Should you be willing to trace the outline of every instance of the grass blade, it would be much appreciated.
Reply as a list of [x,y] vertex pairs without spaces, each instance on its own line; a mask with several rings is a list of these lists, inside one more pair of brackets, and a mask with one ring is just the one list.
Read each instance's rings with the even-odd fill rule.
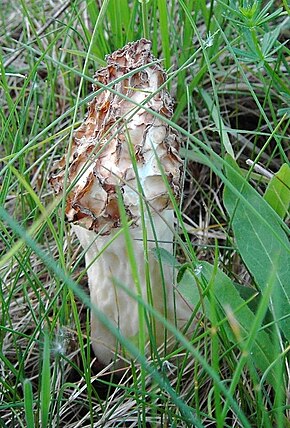
[[50,345],[48,332],[44,332],[44,340],[43,357],[41,375],[41,386],[40,397],[41,409],[40,407],[41,415],[41,424],[43,428],[49,426],[49,411],[51,402],[50,379],[51,381],[50,364]]
[[34,428],[35,426],[34,422],[33,401],[33,395],[32,386],[31,382],[27,379],[25,379],[23,383],[24,397],[25,416],[27,427],[28,428]]

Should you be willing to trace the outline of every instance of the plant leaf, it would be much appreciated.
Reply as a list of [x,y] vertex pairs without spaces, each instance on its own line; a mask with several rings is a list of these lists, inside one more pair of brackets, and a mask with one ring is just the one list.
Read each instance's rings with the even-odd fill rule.
[[152,251],[153,255],[156,260],[159,260],[159,257],[163,263],[169,266],[175,267],[179,265],[179,263],[173,255],[163,247],[156,247],[152,249]]
[[41,402],[41,425],[44,427],[48,426],[49,416],[49,410],[51,402],[50,383],[51,378],[50,369],[50,348],[49,337],[48,332],[45,331],[44,336],[43,360],[42,364],[41,383],[41,390],[40,394]]
[[289,318],[290,312],[290,249],[288,239],[281,226],[281,222],[279,218],[268,204],[243,177],[235,161],[230,156],[226,156],[226,170],[227,178],[238,192],[234,191],[227,185],[224,192],[224,203],[231,218],[232,226],[237,246],[240,254],[262,293],[266,293],[269,286],[273,286],[271,303],[271,310],[275,321],[277,321],[285,336],[289,341],[290,337],[290,322]]
[[[199,301],[203,290],[202,305],[204,307],[206,316],[211,320],[211,304],[207,296],[207,292],[208,288],[204,288],[210,283],[214,284],[211,289],[219,308],[226,314],[230,308],[236,320],[243,340],[246,340],[254,323],[255,316],[229,277],[219,269],[217,269],[209,263],[203,261],[199,263],[197,276],[189,268],[184,273],[178,286],[178,289],[185,298],[195,306]],[[255,366],[264,372],[266,371],[275,358],[275,352],[269,336],[265,331],[256,331],[255,339],[251,344],[251,348],[247,349],[248,354]],[[223,326],[229,340],[236,345],[241,346],[233,332],[229,322],[225,322]],[[276,381],[272,372],[269,371],[267,379],[270,384],[275,385]]]
[[[248,306],[251,310],[255,314],[261,301],[261,293],[256,290],[253,288],[235,283],[234,284],[234,285],[237,290],[242,298],[246,301],[247,301]],[[272,323],[273,321],[271,314],[272,313],[268,310],[265,315],[265,317],[263,321],[263,325]]]
[[24,397],[25,418],[26,420],[27,428],[34,428],[35,426],[34,422],[33,403],[33,394],[32,385],[30,381],[31,380],[25,379],[23,383]]
[[290,200],[290,168],[287,164],[283,164],[279,171],[276,173],[269,183],[265,193],[264,198],[271,206],[277,213],[281,218],[284,218],[289,208]]

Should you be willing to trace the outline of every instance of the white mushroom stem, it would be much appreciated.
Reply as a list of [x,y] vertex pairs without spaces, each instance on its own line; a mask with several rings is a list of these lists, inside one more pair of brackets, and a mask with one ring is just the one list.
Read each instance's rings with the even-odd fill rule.
[[[151,43],[144,39],[130,44],[106,57],[108,66],[98,71],[95,77],[101,84],[110,85],[117,77],[122,79],[111,87],[126,99],[106,89],[90,103],[88,116],[74,134],[68,173],[68,184],[73,186],[66,198],[66,215],[86,252],[86,262],[91,300],[120,330],[124,337],[136,340],[139,330],[138,303],[116,284],[113,278],[136,294],[124,236],[113,239],[121,227],[118,197],[121,193],[126,214],[131,225],[130,229],[142,297],[146,303],[151,301],[147,294],[149,282],[151,284],[153,307],[181,328],[188,319],[190,311],[188,306],[174,290],[173,270],[167,266],[161,267],[159,261],[154,258],[151,250],[158,245],[172,252],[174,217],[168,186],[174,196],[179,197],[182,168],[182,162],[178,155],[179,144],[177,134],[161,118],[154,115],[154,111],[169,119],[172,114],[172,99],[164,88],[165,74],[150,52]],[[100,361],[105,364],[109,363],[118,349],[114,338],[92,313],[91,335],[94,352]],[[66,161],[64,157],[58,164],[50,180],[57,193],[63,191]],[[146,202],[150,208],[150,215],[145,211],[145,224],[148,242],[147,249],[143,248],[142,213],[140,209],[140,185]],[[156,341],[158,346],[164,339],[164,329],[161,323],[156,323]],[[144,251],[148,249],[150,281],[145,271]],[[141,107],[145,102],[147,110]],[[136,102],[141,108],[136,110]]]
[[[127,250],[125,240],[122,234],[117,237],[99,257],[96,257],[112,238],[112,235],[105,237],[96,237],[96,233],[74,225],[73,229],[84,249],[88,249],[85,256],[86,266],[90,266],[88,270],[88,274],[91,302],[99,308],[119,329],[123,336],[138,343],[139,326],[138,309],[138,303],[116,284],[115,279],[135,295],[137,291],[132,276],[131,267],[127,257]],[[167,313],[167,318],[173,323],[177,322],[180,328],[186,324],[189,309],[187,305],[178,294],[174,297],[173,276],[172,268],[163,266],[163,278],[158,260],[153,257],[151,250],[156,247],[155,239],[150,225],[148,225],[148,242],[150,282],[154,309],[163,314]],[[114,353],[121,353],[120,348],[116,344],[116,339],[92,312],[91,317],[91,334],[92,346],[95,354],[102,363],[107,364],[113,359]],[[142,296],[145,302],[149,300],[147,294],[147,283],[145,271],[144,250],[144,244],[142,238],[142,230],[138,228],[130,230],[134,251],[134,255],[138,269],[138,274],[142,291]],[[172,232],[163,219],[158,215],[153,215],[152,219],[159,244],[168,251],[172,252]],[[156,345],[162,344],[164,340],[164,328],[158,321],[155,325]],[[173,212],[168,210],[164,214],[167,223],[173,224]],[[177,314],[173,305],[175,297],[176,301]],[[163,280],[166,294],[166,303],[164,297]]]

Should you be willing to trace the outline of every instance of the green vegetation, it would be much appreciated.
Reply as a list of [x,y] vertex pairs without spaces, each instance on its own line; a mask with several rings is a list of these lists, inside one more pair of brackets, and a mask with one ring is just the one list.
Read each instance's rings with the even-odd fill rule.
[[[289,229],[290,175],[289,160],[290,91],[289,84],[289,7],[286,1],[235,0],[210,2],[191,0],[80,0],[43,2],[38,0],[2,0],[0,10],[1,27],[0,34],[0,298],[0,427],[7,427],[231,427],[290,427],[289,341],[290,337],[290,262]],[[168,86],[176,101],[175,112],[170,125],[182,134],[181,154],[186,165],[181,207],[174,202],[177,221],[175,255],[157,247],[155,254],[165,267],[176,270],[176,288],[193,303],[196,328],[192,337],[185,336],[166,320],[162,320],[176,338],[176,346],[166,353],[156,350],[150,355],[140,355],[136,345],[123,338],[113,324],[92,307],[133,357],[131,364],[116,377],[111,366],[100,371],[89,345],[89,301],[82,250],[64,218],[64,200],[55,197],[48,181],[52,163],[64,153],[74,130],[84,118],[88,103],[94,96],[91,87],[95,70],[104,65],[105,55],[144,36],[151,39],[154,55],[162,60],[168,74]],[[143,315],[159,318],[153,308],[136,295],[136,299],[143,305]],[[122,212],[124,232],[128,239],[128,259],[135,265],[126,223],[126,213]]]

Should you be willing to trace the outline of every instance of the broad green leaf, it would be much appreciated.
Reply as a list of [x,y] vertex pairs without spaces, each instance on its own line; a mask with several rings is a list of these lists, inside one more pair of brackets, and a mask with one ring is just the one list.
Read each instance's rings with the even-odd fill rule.
[[281,226],[281,222],[279,218],[268,204],[243,177],[235,161],[228,155],[225,160],[227,164],[226,169],[227,178],[235,188],[237,193],[232,190],[229,186],[226,186],[224,193],[224,203],[231,218],[231,222],[238,250],[248,269],[253,276],[258,287],[262,293],[266,293],[269,286],[273,286],[271,300],[271,310],[274,318],[278,323],[286,338],[290,340],[290,249],[289,242],[286,235]]
[[271,206],[277,213],[281,218],[284,218],[289,208],[290,200],[290,168],[287,164],[283,164],[279,171],[275,174],[269,183],[265,193],[264,198]]
[[[179,275],[178,290],[188,302],[195,306],[197,305],[197,303],[201,301],[202,295],[200,288],[195,280],[194,276],[190,269],[186,268],[182,273],[182,275]],[[206,315],[208,315],[208,311],[206,311]]]
[[[178,289],[182,294],[191,304],[196,305],[200,302],[202,293],[203,295],[201,304],[205,311],[205,315],[211,320],[211,304],[208,298],[208,285],[212,282],[211,295],[213,295],[218,306],[226,316],[229,309],[237,322],[241,337],[243,338],[242,344],[238,343],[229,322],[224,323],[223,327],[230,341],[245,350],[242,346],[248,337],[256,317],[240,294],[230,278],[219,269],[215,271],[215,267],[207,262],[202,261],[194,271],[187,269],[184,273],[178,286]],[[250,347],[246,350],[251,360],[257,368],[265,372],[268,368],[275,358],[275,352],[269,336],[266,332],[257,330],[254,335],[254,340],[250,343]],[[267,379],[269,383],[275,385],[275,380],[272,372],[269,372]],[[253,295],[249,298],[253,298]]]
[[[253,288],[235,283],[234,284],[235,288],[236,288],[243,300],[247,301],[249,307],[254,314],[257,310],[261,301],[262,296],[260,292],[259,292]],[[263,321],[263,325],[272,323],[273,319],[269,310],[266,311],[265,317]]]
[[163,247],[157,247],[152,249],[152,252],[155,259],[158,260],[160,259],[163,263],[169,266],[175,267],[179,265],[179,263],[173,255]]

